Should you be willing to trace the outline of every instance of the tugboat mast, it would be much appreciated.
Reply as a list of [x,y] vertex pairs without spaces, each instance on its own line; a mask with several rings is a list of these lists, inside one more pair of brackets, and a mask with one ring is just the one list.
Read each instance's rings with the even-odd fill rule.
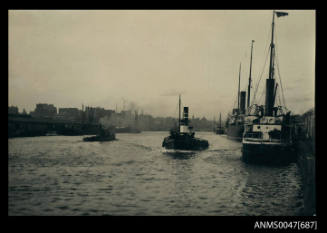
[[248,92],[247,104],[247,108],[249,108],[250,104],[250,97],[251,83],[252,63],[252,57],[253,47],[253,43],[256,41],[252,40],[251,45],[251,51],[250,66],[249,77]]

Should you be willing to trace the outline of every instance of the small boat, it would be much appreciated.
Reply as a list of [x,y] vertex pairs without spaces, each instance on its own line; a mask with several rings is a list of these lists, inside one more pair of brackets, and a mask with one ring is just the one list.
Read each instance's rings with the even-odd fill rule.
[[101,126],[99,134],[95,136],[87,137],[83,138],[83,141],[111,141],[116,139],[115,136],[115,132],[111,129],[105,129],[102,127]]
[[192,126],[189,126],[188,111],[188,107],[184,107],[183,115],[183,119],[181,121],[180,117],[181,99],[179,95],[179,125],[178,129],[172,129],[170,132],[170,136],[166,137],[161,146],[167,149],[182,150],[204,150],[208,148],[209,144],[207,140],[196,138],[194,137],[195,133]]

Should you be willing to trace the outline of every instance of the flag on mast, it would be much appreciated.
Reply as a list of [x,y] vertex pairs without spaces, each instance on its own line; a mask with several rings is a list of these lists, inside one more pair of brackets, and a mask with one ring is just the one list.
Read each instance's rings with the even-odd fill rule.
[[286,16],[289,14],[286,12],[275,12],[278,18],[279,17]]

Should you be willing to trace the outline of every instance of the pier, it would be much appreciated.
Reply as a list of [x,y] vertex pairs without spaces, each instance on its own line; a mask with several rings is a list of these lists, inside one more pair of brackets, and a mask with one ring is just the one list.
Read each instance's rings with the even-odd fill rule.
[[301,175],[302,180],[304,208],[303,215],[307,215],[311,216],[316,214],[316,159],[315,152],[316,154],[315,145],[315,113],[314,109],[311,109],[305,113],[301,117],[300,122],[296,123],[295,138],[295,144],[297,155],[297,163],[299,167]]
[[99,124],[86,124],[67,121],[59,120],[47,119],[37,118],[17,116],[12,116],[8,115],[8,138],[17,137],[40,136],[44,136],[48,133],[54,132],[59,135],[71,135],[69,136],[77,135],[81,135],[96,134],[100,126]]

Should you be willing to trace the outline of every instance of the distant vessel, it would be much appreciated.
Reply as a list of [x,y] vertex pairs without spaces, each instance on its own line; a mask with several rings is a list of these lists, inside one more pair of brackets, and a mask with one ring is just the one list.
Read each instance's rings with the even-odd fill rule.
[[280,163],[289,162],[294,160],[294,156],[292,144],[292,126],[290,120],[290,112],[283,106],[274,107],[276,98],[278,84],[275,83],[274,74],[274,61],[275,57],[274,34],[274,25],[275,13],[278,17],[287,15],[289,13],[273,11],[272,30],[270,49],[270,55],[269,76],[266,80],[266,88],[265,105],[257,106],[259,105],[254,104],[248,109],[248,113],[245,119],[245,128],[242,143],[242,160],[246,162]]
[[83,138],[84,141],[111,141],[116,139],[115,137],[115,133],[113,129],[112,128],[108,129],[105,129],[101,126],[99,130],[99,134],[95,136],[87,137]]
[[183,119],[181,120],[180,116],[181,110],[181,99],[179,95],[179,112],[178,129],[174,129],[170,131],[170,136],[166,137],[162,143],[162,147],[165,147],[166,149],[183,150],[203,150],[208,148],[209,144],[207,140],[196,138],[194,136],[195,132],[193,131],[193,127],[189,126],[188,111],[188,107],[184,107],[183,115]]
[[244,124],[245,104],[245,96],[246,92],[244,91],[240,91],[240,83],[241,69],[241,65],[240,63],[239,74],[238,95],[237,94],[238,101],[237,99],[238,104],[237,108],[233,108],[232,114],[229,114],[226,123],[226,134],[229,139],[240,141],[242,140],[242,136],[244,128]]
[[221,120],[221,112],[219,118],[219,123],[215,129],[215,133],[218,134],[224,134],[224,128],[222,127]]
[[[240,92],[240,83],[241,69],[241,65],[240,63],[239,73],[238,94],[238,107],[234,109],[233,110],[232,114],[229,115],[226,124],[226,133],[228,138],[233,140],[242,141],[242,138],[244,130],[244,119],[246,111],[245,107],[246,97],[246,93],[247,92],[243,91]],[[251,45],[250,67],[249,76],[248,90],[247,107],[249,107],[250,103],[251,78],[252,68],[252,62],[253,46],[254,40],[252,40]]]

